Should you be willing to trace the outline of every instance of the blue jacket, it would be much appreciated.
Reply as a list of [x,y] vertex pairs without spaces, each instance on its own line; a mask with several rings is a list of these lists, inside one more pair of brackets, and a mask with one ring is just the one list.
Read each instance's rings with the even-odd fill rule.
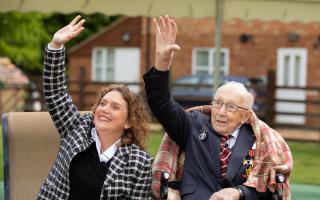
[[[173,140],[183,148],[186,154],[184,169],[180,186],[180,193],[183,200],[208,200],[213,193],[218,191],[223,188],[240,186],[244,192],[246,199],[257,199],[259,195],[254,188],[250,188],[242,185],[246,180],[246,170],[249,166],[246,161],[250,160],[249,151],[253,146],[255,139],[252,128],[248,125],[244,125],[240,127],[240,131],[231,155],[229,159],[227,174],[224,180],[220,179],[220,139],[212,127],[210,117],[197,111],[188,113],[174,101],[170,93],[169,84],[169,72],[157,71],[154,67],[144,75],[145,88],[149,105],[153,113]],[[205,139],[199,135],[205,133]]]

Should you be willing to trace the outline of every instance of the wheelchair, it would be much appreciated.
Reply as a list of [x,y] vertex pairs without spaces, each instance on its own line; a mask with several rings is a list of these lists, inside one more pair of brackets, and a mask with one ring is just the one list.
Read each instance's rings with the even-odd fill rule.
[[[169,176],[171,175],[167,172],[163,171],[161,172],[160,185],[160,200],[167,200],[168,196],[168,192],[169,188],[176,190],[179,190],[180,184],[180,182],[178,181],[169,181]],[[276,183],[280,186],[276,188],[278,188],[272,195],[272,200],[282,200],[282,196],[283,192],[282,185],[285,181],[286,180],[286,176],[283,174],[279,174],[276,174]]]
[[[176,144],[170,138],[166,133],[161,143],[153,165],[153,182],[152,188],[153,198],[158,199],[164,200],[168,198],[168,193],[170,189],[177,191],[180,187],[179,177],[181,177],[184,163],[184,158],[182,163],[179,157],[182,152]],[[274,179],[275,184],[275,190],[273,193],[268,191],[267,197],[262,197],[257,199],[265,199],[280,200],[288,197],[289,194],[290,197],[290,190],[288,194],[288,183],[287,179],[292,167],[292,158],[291,154],[290,149],[285,149],[288,154],[287,160],[283,161],[286,166],[288,167],[287,172],[282,172],[285,174],[276,171]],[[204,114],[211,115],[211,106],[198,106],[186,111],[196,110]],[[285,141],[282,139],[283,143]],[[288,146],[285,144],[286,148]]]

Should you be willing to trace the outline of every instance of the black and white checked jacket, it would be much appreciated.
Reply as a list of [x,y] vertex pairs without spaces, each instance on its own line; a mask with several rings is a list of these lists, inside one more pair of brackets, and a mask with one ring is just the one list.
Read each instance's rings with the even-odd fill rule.
[[[68,199],[69,195],[69,166],[71,161],[75,155],[89,147],[94,141],[90,133],[94,116],[85,113],[82,117],[73,103],[71,98],[66,89],[66,80],[64,71],[65,57],[65,49],[59,50],[50,50],[46,48],[44,64],[43,80],[44,94],[47,106],[52,119],[60,135],[61,139],[59,151],[55,162],[49,174],[42,185],[37,199],[45,199],[49,200],[58,199]],[[151,171],[152,157],[147,153],[141,150],[138,146],[133,144],[118,148],[111,163],[101,190],[100,199],[151,199]]]

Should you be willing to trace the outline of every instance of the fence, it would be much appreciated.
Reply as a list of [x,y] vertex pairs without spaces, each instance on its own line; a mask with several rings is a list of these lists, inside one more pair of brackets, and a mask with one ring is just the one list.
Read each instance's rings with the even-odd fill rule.
[[20,111],[24,110],[25,102],[24,100],[27,94],[26,94],[25,90],[26,86],[24,85],[14,85],[8,86],[2,85],[0,88],[0,114],[5,112],[14,111]]
[[[320,131],[320,87],[300,87],[278,86],[275,83],[275,71],[268,71],[268,82],[266,100],[266,106],[267,104],[266,113],[266,119],[267,123],[274,127],[278,128],[279,127],[283,127],[295,129],[304,129]],[[279,90],[289,90],[303,92],[305,95],[305,99],[299,100],[295,100],[291,98],[281,98],[277,97],[276,92]],[[277,103],[287,103],[288,105],[293,104],[297,105],[297,106],[301,105],[305,105],[306,109],[305,112],[299,112],[289,111],[285,112],[281,111],[277,111]],[[305,123],[301,124],[287,123],[281,123],[276,120],[278,115],[296,116],[300,116],[305,118]]]
[[[259,117],[264,119],[269,125],[275,128],[284,127],[294,129],[298,128],[303,129],[315,130],[320,132],[320,87],[308,87],[304,88],[300,87],[284,87],[276,86],[275,73],[274,71],[269,71],[267,77],[268,81],[267,85],[259,84],[254,85],[254,89],[260,93],[256,100],[258,103],[263,105],[261,111],[260,109]],[[0,113],[11,111],[33,111],[46,110],[43,97],[42,86],[42,77],[31,77],[32,84],[21,86],[0,87]],[[94,103],[98,89],[109,84],[114,84],[117,82],[92,82],[85,79],[85,70],[80,70],[79,80],[75,81],[68,81],[68,89],[72,97],[74,102],[80,110],[89,110]],[[305,91],[307,94],[305,100],[295,100],[275,97],[278,89],[297,89]],[[289,112],[283,112],[277,111],[276,107],[278,102],[297,103],[306,105],[306,112],[301,113]],[[306,119],[304,124],[280,123],[275,119],[280,115],[297,116],[304,116]],[[143,83],[141,82],[121,82],[144,96]],[[188,85],[188,87],[195,87],[195,86]],[[196,86],[198,90],[200,86]],[[6,91],[12,91],[9,93]]]
[[[42,77],[36,76],[29,77],[32,83],[25,85],[13,85],[9,86],[3,85],[0,88],[0,114],[5,112],[14,111],[45,111],[47,110],[44,99],[42,81]],[[68,86],[68,90],[72,97],[73,101],[77,106],[79,110],[89,110],[94,103],[98,91],[101,87],[113,84],[123,84],[128,86],[132,90],[138,93],[144,94],[142,88],[143,84],[140,82],[94,82],[85,80],[85,73],[80,73],[80,78],[76,81],[67,81]]]

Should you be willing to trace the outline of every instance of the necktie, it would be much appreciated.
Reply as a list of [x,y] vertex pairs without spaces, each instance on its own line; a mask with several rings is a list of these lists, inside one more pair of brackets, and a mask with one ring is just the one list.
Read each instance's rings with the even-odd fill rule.
[[227,171],[228,159],[231,154],[231,153],[230,149],[225,146],[225,142],[228,140],[228,136],[221,136],[220,138],[221,142],[220,147],[220,159],[221,173],[221,177],[224,178],[226,174]]

